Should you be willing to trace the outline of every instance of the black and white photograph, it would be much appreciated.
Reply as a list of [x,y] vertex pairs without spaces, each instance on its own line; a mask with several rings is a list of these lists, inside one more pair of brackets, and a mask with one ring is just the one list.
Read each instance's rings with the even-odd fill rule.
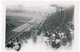
[[5,11],[5,15],[6,13],[5,18],[5,48],[6,52],[77,52],[75,51],[77,48],[76,43],[77,43],[75,35],[76,35],[75,32],[75,11],[76,11],[75,9],[76,5],[74,3],[76,2],[62,2],[54,1],[56,2],[52,1],[8,1],[7,3],[6,1]]

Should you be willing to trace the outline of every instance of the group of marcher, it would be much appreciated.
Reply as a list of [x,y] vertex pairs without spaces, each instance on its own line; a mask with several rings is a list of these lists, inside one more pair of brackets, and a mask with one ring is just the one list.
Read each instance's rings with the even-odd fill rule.
[[22,43],[16,38],[17,39],[11,40],[6,44],[6,47],[16,49],[14,50],[19,51],[21,48]]
[[[21,49],[22,43],[21,41],[25,40],[27,39],[27,40],[31,38],[32,38],[35,43],[37,40],[37,36],[41,36],[42,34],[43,33],[44,33],[42,37],[44,42],[48,45],[50,45],[52,47],[57,49],[58,48],[61,46],[65,46],[69,43],[70,46],[72,42],[72,38],[73,34],[69,33],[72,31],[68,29],[67,30],[60,32],[62,31],[58,29],[61,27],[59,27],[55,29],[54,28],[52,29],[49,28],[49,30],[46,26],[44,26],[48,29],[46,30],[45,31],[40,28],[36,27],[32,28],[28,31],[23,33],[22,35],[15,39],[10,41],[6,46],[6,47],[11,48],[13,48],[18,51]],[[40,29],[42,30],[39,30]],[[39,33],[39,31],[40,31],[40,32]],[[19,38],[19,39],[18,40],[18,38]],[[21,39],[22,39],[23,40],[21,40]]]
[[[69,28],[66,28],[64,31],[62,27],[62,30],[61,27],[58,27],[54,29],[55,28],[48,28],[46,27],[47,25],[45,26],[45,30],[43,30],[44,32],[44,36],[48,38],[48,44],[49,44],[54,48],[59,48],[61,46],[66,46],[68,43],[70,47],[71,43],[72,45],[73,33],[71,33],[71,30],[73,32],[73,29]],[[46,42],[47,42],[47,41],[46,40]]]

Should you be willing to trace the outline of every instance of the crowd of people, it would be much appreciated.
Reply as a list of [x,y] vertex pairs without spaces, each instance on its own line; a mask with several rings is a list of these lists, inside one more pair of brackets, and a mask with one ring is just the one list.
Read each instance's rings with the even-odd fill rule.
[[[54,48],[59,48],[60,46],[64,46],[68,45],[71,46],[72,44],[72,42],[74,35],[73,36],[74,27],[72,23],[74,22],[71,20],[70,19],[72,19],[73,15],[72,18],[71,16],[65,17],[64,16],[63,14],[65,14],[63,13],[67,11],[61,11],[61,12],[56,13],[45,20],[44,25],[43,23],[42,29],[44,32],[44,34],[47,38],[48,36],[48,41],[49,41],[51,46]],[[68,14],[67,12],[66,15]],[[68,17],[69,19],[67,19]],[[69,17],[70,17],[70,18],[69,18]]]
[[50,28],[46,27],[49,25],[47,25],[44,27],[48,30],[43,30],[42,26],[41,28],[39,27],[32,28],[28,31],[24,32],[22,35],[18,37],[13,40],[10,41],[10,42],[5,46],[9,48],[13,48],[18,51],[19,51],[23,43],[24,42],[28,42],[26,41],[32,38],[34,43],[35,42],[37,41],[37,36],[41,36],[42,34],[43,33],[44,33],[42,37],[43,38],[42,42],[44,39],[44,43],[45,43],[50,46],[57,49],[58,48],[61,46],[66,46],[68,43],[70,47],[71,43],[72,45],[73,33],[73,29],[71,29],[68,25],[67,27],[64,31],[63,28],[64,27],[59,27],[59,26],[55,28],[54,27]]
[[[44,31],[44,36],[48,38],[49,39],[45,41],[48,41],[48,44],[52,46],[54,48],[59,48],[61,46],[66,46],[68,43],[69,45],[68,46],[71,46],[73,37],[73,31],[71,34],[71,30],[68,29],[62,32],[59,31],[59,32],[55,29],[51,31]],[[58,28],[58,30],[59,30],[59,29]]]

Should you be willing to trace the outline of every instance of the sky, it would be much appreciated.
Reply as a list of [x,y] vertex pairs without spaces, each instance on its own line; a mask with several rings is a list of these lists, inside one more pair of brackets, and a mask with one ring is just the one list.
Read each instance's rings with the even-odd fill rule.
[[76,2],[59,2],[47,1],[6,1],[5,4],[6,2],[6,6],[19,5],[20,4],[25,6],[29,6],[42,7],[50,7],[51,4],[56,4],[61,7],[69,7],[75,3]]

